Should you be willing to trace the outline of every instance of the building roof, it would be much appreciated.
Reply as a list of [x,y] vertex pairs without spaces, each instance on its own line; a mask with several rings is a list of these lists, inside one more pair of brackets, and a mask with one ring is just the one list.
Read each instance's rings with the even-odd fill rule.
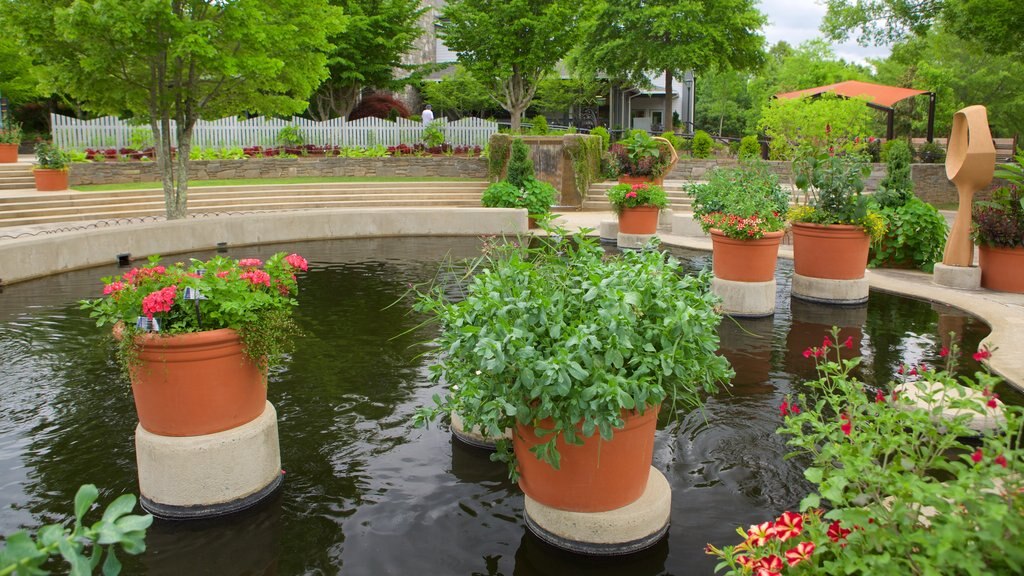
[[823,86],[784,93],[776,94],[776,98],[785,99],[801,98],[831,92],[840,96],[854,98],[866,98],[870,103],[890,109],[896,102],[912,97],[929,93],[929,91],[882,85],[866,82],[851,80]]

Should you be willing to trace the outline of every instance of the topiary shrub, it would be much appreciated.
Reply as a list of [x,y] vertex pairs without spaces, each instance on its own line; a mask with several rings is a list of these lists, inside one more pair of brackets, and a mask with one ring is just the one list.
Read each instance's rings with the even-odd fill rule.
[[885,208],[903,206],[913,195],[913,183],[911,177],[911,170],[912,152],[910,146],[904,141],[893,141],[887,145],[887,173],[884,179],[880,182],[879,191],[875,193],[874,197],[879,206]]
[[512,141],[511,156],[508,165],[506,177],[507,181],[517,187],[522,187],[526,181],[535,177],[533,161],[529,157],[529,148],[519,137]]
[[714,141],[710,135],[706,132],[699,129],[694,135],[691,146],[692,150],[692,157],[701,159],[710,158],[714,149]]
[[599,136],[601,140],[601,151],[607,150],[610,144],[610,135],[607,129],[603,127],[597,127],[590,130],[590,135],[595,136]]
[[549,133],[548,124],[545,116],[541,115],[538,115],[530,120],[531,126],[529,133],[533,135],[546,135]]
[[361,118],[372,117],[386,119],[392,116],[394,110],[398,117],[407,118],[410,116],[410,112],[404,103],[389,94],[383,93],[375,93],[363,98],[356,106],[348,116],[348,121],[353,121]]
[[749,159],[756,159],[761,157],[761,146],[757,136],[755,135],[749,135],[742,138],[740,141],[737,157],[742,160]]

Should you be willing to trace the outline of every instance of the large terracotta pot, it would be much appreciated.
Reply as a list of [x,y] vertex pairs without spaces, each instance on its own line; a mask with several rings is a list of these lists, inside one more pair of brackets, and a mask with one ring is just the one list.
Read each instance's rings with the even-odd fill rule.
[[626,234],[656,234],[660,212],[659,208],[651,206],[642,206],[633,208],[623,208],[618,217],[619,232]]
[[131,369],[132,388],[140,424],[146,431],[165,436],[198,436],[232,429],[255,419],[262,414],[266,403],[266,377],[245,355],[238,333],[232,329],[218,329],[209,331],[169,336],[150,334],[139,336],[138,365]]
[[864,278],[870,244],[870,238],[862,227],[853,225],[823,225],[795,222],[792,225],[794,264],[795,273],[807,277],[827,279],[848,280]]
[[1024,248],[1020,247],[1008,248],[979,245],[979,264],[981,271],[981,286],[991,290],[1018,293],[1024,293]]
[[18,150],[19,146],[18,144],[0,143],[0,163],[16,163],[18,160]]
[[767,282],[774,279],[778,250],[784,233],[782,231],[766,233],[761,239],[747,240],[732,239],[717,229],[710,229],[713,246],[713,273],[715,277],[725,280],[741,282]]
[[67,190],[69,182],[67,170],[59,170],[35,168],[33,171],[36,183],[36,189],[39,191],[60,191]]
[[658,185],[663,185],[663,177],[638,176],[626,175],[618,175],[618,183],[628,184],[632,185],[646,183]]
[[[556,470],[530,452],[530,448],[548,440],[550,436],[539,438],[535,435],[533,427],[518,424],[513,439],[514,450],[519,464],[519,484],[524,493],[541,504],[557,509],[578,512],[601,512],[623,507],[639,499],[646,487],[652,459],[658,407],[649,407],[642,415],[632,412],[624,413],[625,427],[615,430],[611,441],[605,441],[597,433],[585,439],[583,445],[568,445],[560,435],[556,444],[560,456],[560,468]],[[542,429],[554,426],[550,421],[542,421],[539,425]]]

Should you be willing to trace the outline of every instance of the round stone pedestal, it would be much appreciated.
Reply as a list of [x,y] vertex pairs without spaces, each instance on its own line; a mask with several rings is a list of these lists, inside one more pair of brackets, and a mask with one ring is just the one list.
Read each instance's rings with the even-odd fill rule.
[[625,234],[621,232],[617,234],[617,246],[621,249],[643,249],[649,241],[656,235],[652,234]]
[[721,310],[726,314],[736,317],[747,317],[752,318],[769,316],[774,314],[776,297],[776,283],[775,279],[765,282],[741,282],[726,280],[715,277],[712,281],[712,291],[722,299]]
[[837,280],[816,278],[804,276],[794,273],[792,277],[792,286],[791,293],[793,297],[813,302],[838,305],[858,305],[867,302],[869,293],[869,284],[866,278],[847,280]]
[[146,511],[159,518],[174,519],[206,518],[230,514],[253,506],[272,494],[284,480],[281,468],[276,411],[268,401],[264,412],[256,419],[236,428],[208,435],[184,437],[159,436],[148,432],[139,425],[136,429],[136,448],[141,504]]
[[[481,432],[479,426],[475,426],[470,430],[466,430],[463,420],[459,414],[451,412],[451,429],[454,437],[462,442],[471,446],[488,450],[495,450],[497,441],[502,439],[489,436]],[[505,438],[511,440],[511,431],[506,429]]]
[[950,266],[940,263],[936,263],[933,272],[933,283],[942,286],[965,290],[980,290],[981,286],[981,269],[976,266]]
[[600,222],[599,229],[599,238],[602,243],[616,243],[618,235],[618,224],[617,220],[606,220]]
[[638,500],[624,507],[606,512],[587,513],[563,511],[543,505],[525,496],[525,518],[527,526],[538,538],[554,546],[576,553],[607,556],[628,554],[648,548],[658,542],[667,533],[671,509],[671,491],[667,480],[660,471],[652,467],[645,492]]

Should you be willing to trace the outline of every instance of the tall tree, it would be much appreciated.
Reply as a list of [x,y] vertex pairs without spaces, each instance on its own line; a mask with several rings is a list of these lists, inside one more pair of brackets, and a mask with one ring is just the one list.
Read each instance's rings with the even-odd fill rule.
[[330,75],[316,91],[310,103],[310,115],[319,120],[348,115],[357,102],[361,88],[388,90],[399,89],[404,83],[418,79],[414,73],[416,66],[404,63],[402,57],[413,50],[416,41],[424,32],[417,22],[426,9],[420,6],[420,0],[329,0],[330,4],[341,7],[347,16],[346,26],[342,32],[332,35],[329,40],[335,46],[330,53],[328,63]]
[[[40,62],[46,62],[50,81],[94,112],[132,115],[148,119],[157,143],[157,159],[162,177],[168,219],[184,218],[187,212],[188,164],[194,127],[199,118],[215,118],[247,112],[283,114],[301,111],[308,105],[306,99],[327,75],[328,36],[337,33],[343,22],[341,11],[320,0],[2,0],[0,7],[6,17],[18,25]],[[172,134],[177,144],[176,154],[172,154]]]
[[0,96],[7,99],[12,107],[18,104],[43,96],[44,92],[40,88],[40,79],[29,56],[25,52],[15,35],[12,27],[6,24],[0,14],[0,30],[5,31],[0,37]]
[[426,100],[432,107],[436,114],[443,115],[447,117],[481,116],[489,110],[494,110],[497,106],[485,87],[460,65],[456,65],[453,73],[437,81],[425,81],[422,85],[421,90]]
[[492,98],[510,114],[513,132],[519,130],[523,114],[533,99],[539,83],[568,52],[576,40],[577,16],[581,3],[570,0],[451,0],[442,11],[444,22],[439,33],[446,45],[458,54],[458,61],[487,88]]
[[663,73],[665,78],[665,105],[663,117],[667,129],[672,130],[672,79],[689,69],[699,74],[715,66],[740,70],[755,68],[764,60],[764,37],[759,33],[767,18],[756,8],[757,0],[598,0],[584,27],[583,38],[574,60],[584,73],[603,73],[620,82],[641,86],[649,86],[648,73]]

